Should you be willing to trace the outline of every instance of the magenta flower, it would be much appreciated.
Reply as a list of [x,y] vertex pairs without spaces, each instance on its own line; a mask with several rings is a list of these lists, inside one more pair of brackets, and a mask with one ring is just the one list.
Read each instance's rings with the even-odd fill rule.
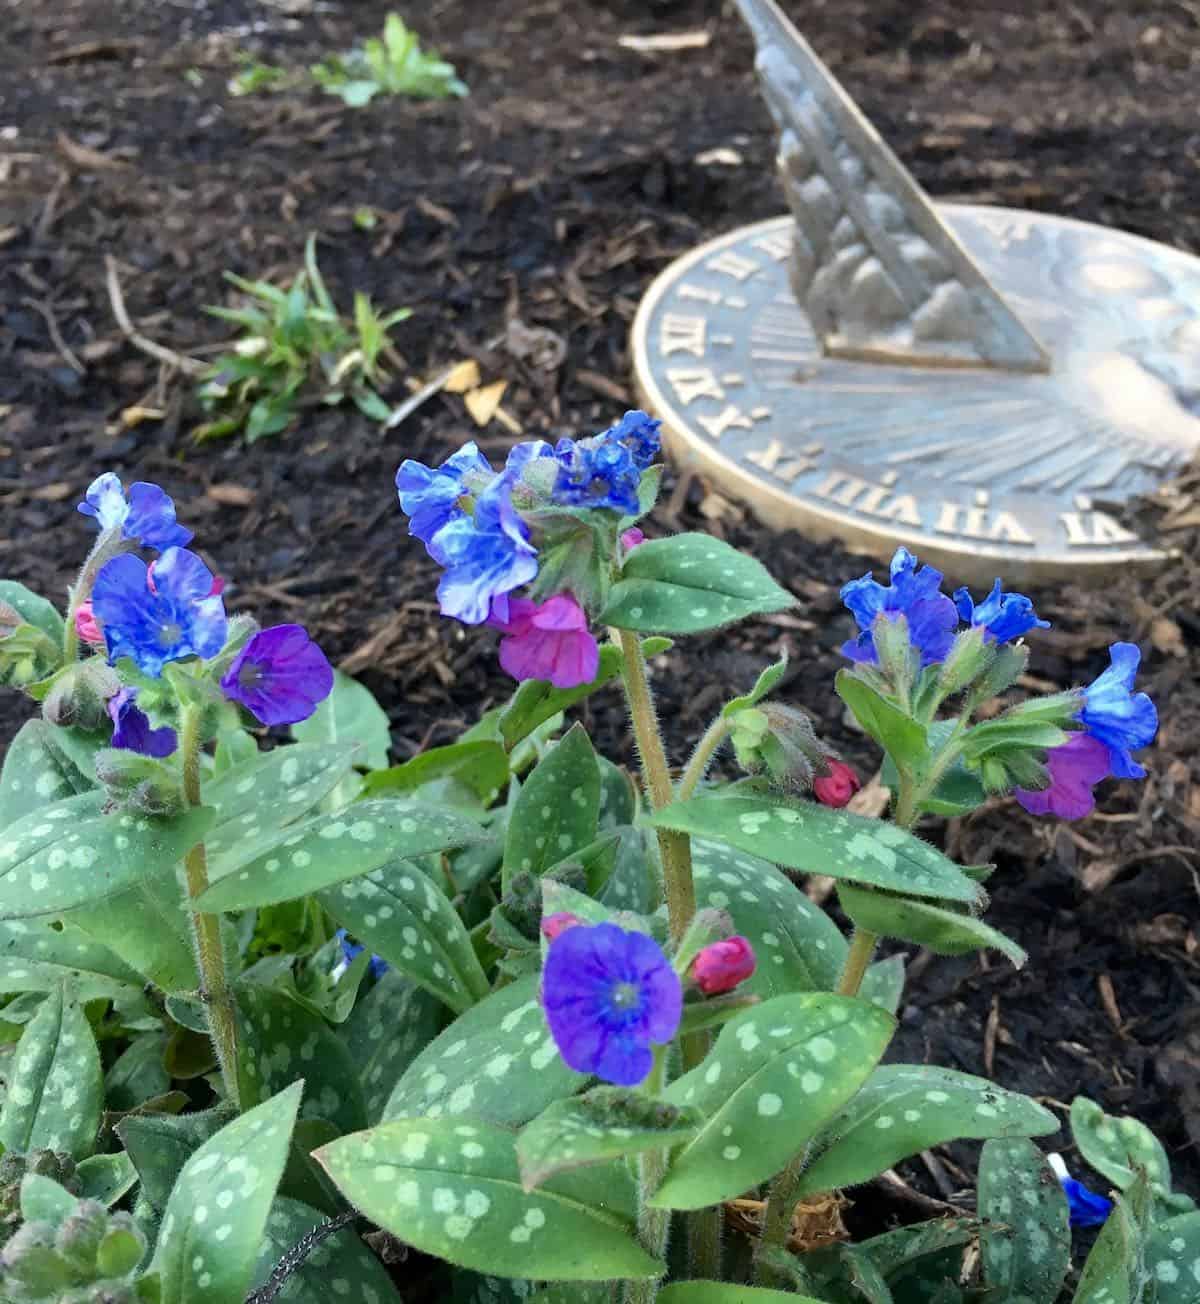
[[635,526],[626,530],[621,534],[620,539],[623,550],[627,553],[638,546],[645,541],[645,536],[643,531],[639,528]]
[[540,928],[541,934],[547,941],[552,942],[563,932],[567,929],[581,924],[582,920],[572,912],[560,911],[545,916],[541,919]]
[[566,928],[550,945],[544,967],[541,999],[552,1036],[565,1063],[577,1072],[593,1074],[610,1083],[631,1087],[644,1081],[653,1064],[652,1045],[667,1043],[677,1033],[682,1011],[682,987],[678,976],[658,944],[645,934],[607,923]]
[[547,681],[559,688],[568,688],[592,682],[598,673],[599,649],[597,641],[587,626],[587,616],[574,597],[566,593],[555,595],[540,605],[523,598],[508,598],[506,614],[495,602],[487,623],[503,632],[499,653],[501,667],[518,682],[532,679]]
[[91,645],[100,645],[104,643],[104,635],[96,621],[91,601],[81,602],[75,613],[75,625],[78,636],[83,641]]
[[333,690],[333,671],[325,655],[299,624],[286,624],[263,630],[254,635],[238,653],[220,683],[227,697],[245,707],[264,725],[292,724],[307,719]]
[[1051,780],[1049,786],[1039,791],[1016,789],[1013,794],[1021,806],[1031,814],[1040,815],[1050,814],[1068,820],[1080,819],[1091,813],[1095,804],[1092,788],[1112,773],[1109,751],[1103,742],[1086,733],[1075,733],[1062,745],[1051,750],[1046,761]]
[[698,954],[691,967],[691,977],[704,995],[718,995],[731,991],[755,972],[756,958],[751,943],[744,937],[739,935],[707,945]]

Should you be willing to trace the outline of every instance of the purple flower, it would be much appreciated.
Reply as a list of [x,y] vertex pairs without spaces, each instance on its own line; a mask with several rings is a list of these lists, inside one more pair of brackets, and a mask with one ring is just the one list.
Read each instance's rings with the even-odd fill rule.
[[592,682],[598,673],[599,651],[597,640],[588,628],[587,616],[574,597],[566,593],[555,595],[540,605],[523,598],[508,599],[507,612],[502,618],[494,609],[487,623],[506,634],[500,644],[499,658],[502,668],[518,682],[533,679],[547,681],[559,688],[568,688]]
[[200,558],[190,551],[175,547],[165,550],[155,562],[154,589],[149,586],[147,565],[134,555],[122,554],[100,568],[92,593],[93,613],[103,629],[110,663],[128,655],[143,674],[157,679],[168,662],[192,657],[211,658],[220,651],[226,639],[226,619],[221,596],[212,594],[214,576]]
[[1016,640],[1034,628],[1050,628],[1050,622],[1037,618],[1031,599],[1020,594],[1002,592],[1002,580],[997,578],[987,598],[977,606],[973,601],[967,588],[963,587],[955,591],[954,598],[958,611],[964,621],[984,629],[986,638],[1000,644]]
[[115,473],[107,472],[95,479],[89,487],[84,500],[77,507],[78,512],[96,519],[102,531],[120,528],[123,537],[147,547],[162,550],[173,547],[183,547],[194,537],[192,532],[177,524],[175,506],[172,499],[158,486],[148,482],[136,482],[130,486],[127,498],[120,479]]
[[1140,661],[1140,650],[1133,644],[1117,643],[1110,646],[1110,666],[1083,693],[1084,705],[1078,717],[1086,732],[1103,743],[1108,750],[1112,775],[1119,778],[1143,778],[1146,772],[1131,756],[1132,750],[1148,745],[1156,734],[1158,723],[1157,710],[1146,693],[1130,693]]
[[1102,742],[1086,733],[1074,733],[1065,743],[1049,752],[1046,761],[1051,783],[1040,791],[1017,789],[1012,794],[1024,809],[1034,815],[1052,815],[1069,820],[1081,819],[1091,813],[1094,808],[1093,787],[1111,774],[1109,751]]
[[[483,623],[492,612],[494,599],[506,599],[510,592],[531,581],[538,574],[537,552],[529,540],[529,531],[511,503],[512,481],[508,473],[497,477],[476,499],[473,516],[462,515],[446,523],[428,543],[429,554],[446,569],[437,589],[441,612],[470,625]],[[507,604],[502,600],[497,607],[502,619],[507,613]]]
[[449,522],[464,517],[464,512],[457,502],[463,495],[471,493],[474,486],[464,482],[464,477],[495,475],[490,464],[472,441],[450,456],[437,470],[413,460],[405,460],[397,472],[395,480],[402,509],[410,517],[409,533],[429,545],[433,536]]
[[151,728],[150,719],[135,705],[136,691],[133,687],[123,687],[107,701],[107,711],[115,726],[109,745],[115,749],[129,750],[151,757],[164,758],[173,754],[177,747],[176,731],[167,726],[156,729]]
[[635,1086],[647,1077],[654,1061],[650,1045],[666,1043],[676,1034],[682,1011],[682,983],[661,949],[648,935],[605,924],[567,928],[550,943],[543,972],[542,1002],[553,1038],[566,1065],[579,1072],[594,1074],[611,1084]]
[[285,624],[257,632],[237,654],[221,681],[221,687],[227,697],[245,707],[264,725],[293,724],[309,718],[333,689],[334,675],[327,657],[299,624]]
[[843,645],[842,653],[852,661],[876,664],[878,660],[873,638],[873,626],[880,615],[892,621],[902,614],[906,618],[910,643],[920,653],[922,666],[938,663],[945,657],[953,641],[958,615],[953,601],[940,591],[942,574],[928,565],[918,570],[916,557],[900,546],[893,557],[890,570],[891,586],[879,585],[869,573],[843,586],[841,596],[845,605],[853,614],[861,632],[858,638]]

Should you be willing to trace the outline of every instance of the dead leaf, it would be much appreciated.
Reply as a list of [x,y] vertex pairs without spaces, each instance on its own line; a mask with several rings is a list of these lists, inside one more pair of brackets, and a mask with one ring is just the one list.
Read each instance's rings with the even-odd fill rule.
[[618,38],[618,45],[642,54],[669,53],[707,47],[711,40],[711,33],[706,30],[693,30],[684,32],[670,33],[659,33],[646,35],[624,34]]
[[31,495],[34,500],[50,502],[60,502],[72,496],[75,492],[73,484],[69,482],[55,482],[35,489]]
[[1186,657],[1187,651],[1180,626],[1173,620],[1165,616],[1159,616],[1152,621],[1149,632],[1152,643],[1158,651],[1176,657]]
[[575,380],[580,384],[626,407],[631,406],[632,400],[628,390],[600,373],[585,369],[580,369],[575,374]]
[[567,355],[567,345],[565,339],[558,333],[546,327],[530,327],[518,318],[512,318],[506,325],[504,347],[509,354],[518,360],[527,361],[536,369],[542,371],[555,371],[561,366]]
[[508,382],[503,379],[466,393],[464,400],[469,413],[478,426],[485,427],[496,414]]
[[255,501],[256,495],[255,491],[247,487],[229,483],[210,484],[206,491],[207,496],[222,505],[241,507],[248,507]]
[[1121,863],[1111,860],[1096,860],[1086,866],[1079,875],[1080,884],[1086,892],[1091,893],[1101,891],[1111,884],[1121,871]]
[[165,410],[135,404],[123,409],[120,415],[122,423],[127,429],[132,429],[146,421],[160,421],[166,416]]
[[467,359],[455,366],[446,377],[441,386],[444,391],[456,394],[465,393],[478,387],[481,379],[478,363],[472,359]]
[[861,789],[853,794],[847,804],[847,809],[852,812],[874,818],[880,818],[886,810],[891,797],[891,789],[881,783],[880,778],[881,772],[877,772]]

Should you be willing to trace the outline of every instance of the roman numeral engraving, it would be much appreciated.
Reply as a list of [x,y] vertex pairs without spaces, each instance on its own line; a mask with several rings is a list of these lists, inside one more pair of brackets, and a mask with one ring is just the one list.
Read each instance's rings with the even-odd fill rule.
[[721,412],[714,416],[698,416],[697,421],[711,436],[714,440],[719,440],[727,430],[734,427],[749,429],[753,427],[753,420],[734,405],[728,403]]
[[675,393],[676,398],[685,407],[698,398],[711,398],[717,400],[724,400],[725,392],[714,373],[707,368],[668,368],[665,374]]
[[809,456],[785,457],[785,445],[778,439],[772,439],[765,447],[751,451],[746,454],[747,460],[789,485],[801,472],[814,468],[817,464],[815,458]]
[[721,293],[717,290],[685,282],[678,287],[677,292],[679,297],[703,301],[713,305],[721,304]]
[[983,506],[965,507],[959,504],[943,501],[933,529],[945,534],[979,540],[1000,541],[1019,544],[1032,545],[1035,541],[1012,513],[1004,510],[993,515]]
[[787,230],[768,233],[753,242],[755,247],[761,250],[777,262],[786,262],[790,255],[792,246],[792,236]]
[[760,269],[760,264],[749,258],[732,250],[726,250],[706,261],[705,266],[706,270],[727,274],[740,282],[747,279]]
[[660,351],[665,356],[681,352],[697,357],[704,357],[707,321],[704,317],[667,312],[663,316],[660,328]]
[[1139,537],[1122,526],[1112,517],[1102,512],[1093,510],[1085,514],[1076,512],[1062,513],[1059,518],[1066,530],[1068,546],[1075,547],[1099,546],[1107,544],[1137,542]]

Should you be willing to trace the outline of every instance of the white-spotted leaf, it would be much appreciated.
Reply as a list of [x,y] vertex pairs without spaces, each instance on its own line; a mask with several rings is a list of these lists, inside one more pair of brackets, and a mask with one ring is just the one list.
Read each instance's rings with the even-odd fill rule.
[[1082,1269],[1072,1304],[1151,1304],[1183,1304],[1187,1284],[1179,1291],[1176,1282],[1168,1282],[1165,1288],[1149,1275],[1147,1243],[1153,1199],[1144,1171],[1117,1197],[1114,1208],[1102,1228]]
[[764,795],[749,796],[703,796],[669,806],[646,818],[655,826],[669,828],[698,837],[715,839],[783,866],[916,896],[976,904],[981,890],[942,852],[893,824],[807,801]]
[[821,993],[807,993],[776,997],[746,1011],[725,1025],[705,1061],[666,1088],[663,1097],[668,1103],[699,1109],[706,1120],[695,1138],[675,1155],[651,1204],[661,1208],[698,1209],[736,1196],[779,1173],[861,1085],[887,1046],[896,1022],[880,1008],[857,999]]
[[814,1194],[867,1181],[907,1157],[952,1139],[1043,1135],[1059,1129],[1054,1115],[1030,1098],[998,1087],[985,1079],[937,1067],[900,1064],[880,1067],[816,1139],[815,1158],[801,1178],[800,1194]]
[[300,743],[349,743],[361,748],[362,760],[373,770],[387,767],[390,744],[390,727],[387,715],[367,688],[342,672],[336,671],[333,691],[308,719],[291,727],[292,736]]
[[392,969],[383,975],[372,989],[358,999],[351,1014],[341,1029],[341,1034],[357,1067],[364,1091],[368,1123],[373,1124],[382,1120],[384,1108],[395,1086],[418,1053],[435,1038],[441,1025],[443,1011],[440,1002]]
[[1157,1222],[1147,1239],[1145,1262],[1158,1291],[1158,1304],[1200,1304],[1200,1212],[1193,1211]]
[[0,1118],[0,1141],[6,1149],[24,1153],[36,1148],[67,1152],[78,1161],[90,1155],[94,1149],[103,1100],[103,1083],[99,1053],[93,1032],[69,981],[54,987],[25,1028],[15,1050],[8,1075],[7,1092]]
[[0,774],[0,841],[5,830],[23,816],[36,811],[44,811],[54,803],[77,794],[82,790],[81,777],[52,744],[52,726],[41,720],[29,720],[24,723],[9,745]]
[[94,1200],[110,1208],[137,1184],[138,1175],[130,1157],[123,1151],[117,1153],[94,1155],[84,1160],[77,1166],[76,1177],[79,1183],[79,1198]]
[[739,993],[758,995],[764,999],[791,992],[835,989],[844,964],[848,945],[833,920],[770,862],[720,842],[698,839],[692,842],[696,905],[725,909],[732,917],[736,932],[750,940],[757,962],[753,976],[738,987]]
[[671,1283],[660,1291],[657,1298],[657,1304],[823,1304],[811,1297],[772,1289],[711,1281],[696,1281]]
[[55,927],[46,921],[37,919],[0,921],[0,993],[52,991],[65,979],[73,980],[78,998],[83,1004],[94,999],[113,999],[141,989],[143,981],[139,974],[109,950],[72,926]]
[[1068,1205],[1062,1186],[1039,1149],[1025,1137],[991,1139],[983,1146],[978,1173],[978,1212],[984,1223],[980,1233],[980,1251],[984,1280],[998,1300],[1018,1301],[1022,1304],[1055,1304],[1070,1264],[1071,1236]]
[[490,988],[465,927],[450,901],[424,871],[410,861],[399,860],[319,894],[318,898],[334,919],[374,953],[459,1013],[487,995]]
[[201,908],[212,913],[258,907],[295,899],[368,873],[389,862],[448,850],[480,841],[486,836],[477,825],[451,810],[428,807],[409,802],[383,799],[358,803],[335,814],[317,817],[288,831],[288,836],[262,855],[214,882],[200,899]]
[[1086,1097],[1076,1097],[1071,1104],[1070,1124],[1073,1137],[1084,1160],[1122,1191],[1135,1181],[1137,1167],[1144,1170],[1155,1194],[1168,1194],[1171,1189],[1171,1175],[1166,1150],[1149,1129],[1135,1118],[1106,1115],[1100,1106]]
[[665,1269],[637,1243],[624,1170],[614,1166],[562,1175],[531,1194],[521,1188],[513,1132],[481,1120],[414,1118],[394,1121],[326,1145],[315,1154],[342,1194],[374,1221],[422,1251],[466,1268],[501,1276],[563,1280],[654,1279]]
[[384,1118],[462,1116],[513,1126],[526,1123],[556,1100],[576,1093],[589,1079],[569,1069],[559,1055],[538,1000],[538,977],[532,974],[497,990],[450,1025],[416,1057],[396,1086],[384,1110]]
[[232,1121],[204,1143],[187,1159],[167,1201],[151,1270],[159,1272],[162,1284],[162,1304],[227,1304],[244,1299],[256,1265],[266,1223],[286,1161],[304,1083],[298,1081],[283,1092]]

